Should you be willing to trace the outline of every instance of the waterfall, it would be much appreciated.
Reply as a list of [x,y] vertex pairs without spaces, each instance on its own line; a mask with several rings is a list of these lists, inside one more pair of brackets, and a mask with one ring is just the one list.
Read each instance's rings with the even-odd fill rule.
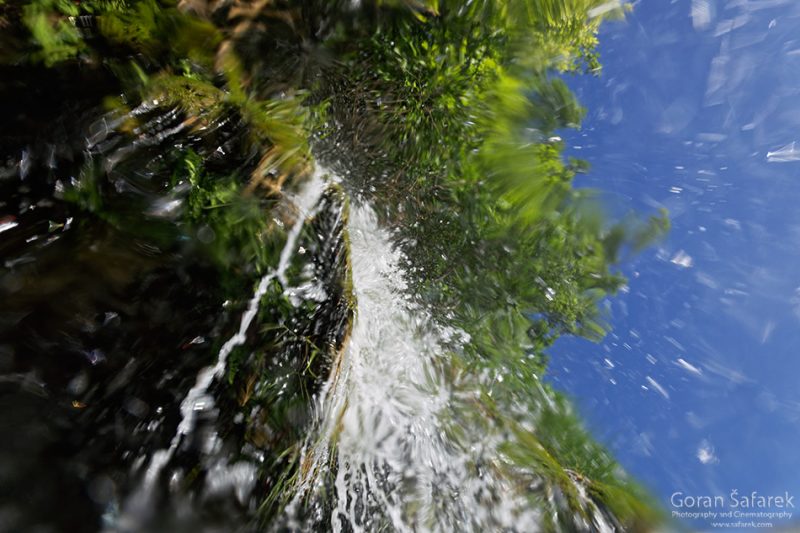
[[309,179],[303,183],[299,193],[288,197],[296,211],[296,220],[287,233],[287,237],[276,268],[271,270],[261,277],[254,293],[241,317],[238,330],[222,346],[213,365],[202,368],[198,374],[194,386],[189,390],[180,406],[180,421],[168,448],[160,449],[153,453],[141,484],[129,499],[127,506],[115,527],[123,530],[138,529],[142,521],[146,520],[152,507],[154,487],[160,476],[184,438],[194,430],[197,416],[200,412],[212,409],[214,400],[209,393],[209,388],[213,382],[221,377],[225,371],[228,357],[235,348],[245,343],[249,329],[258,312],[259,303],[266,293],[272,281],[276,279],[283,285],[285,290],[289,289],[285,275],[296,247],[298,238],[307,220],[314,216],[317,205],[326,187],[328,171],[321,167],[317,167]]
[[[353,295],[357,307],[351,333],[330,364],[330,373],[314,399],[314,422],[301,454],[294,495],[278,522],[292,530],[319,529],[338,531],[392,530],[397,531],[539,531],[544,521],[543,512],[560,508],[559,497],[535,472],[516,477],[504,461],[501,446],[510,437],[505,429],[487,418],[480,408],[483,384],[498,378],[489,376],[459,376],[451,371],[470,337],[465,332],[445,324],[409,295],[404,254],[393,244],[392,233],[381,225],[369,203],[354,203],[346,222]],[[231,350],[244,344],[257,315],[260,302],[275,279],[281,284],[284,295],[297,305],[309,288],[290,286],[285,274],[292,262],[304,224],[320,211],[326,184],[341,180],[319,168],[292,200],[298,215],[288,232],[277,266],[263,276],[240,319],[238,330],[222,346],[214,363],[201,369],[180,405],[180,420],[168,447],[152,453],[141,482],[128,499],[118,520],[110,520],[114,531],[142,530],[153,512],[157,483],[186,437],[196,431],[197,417],[215,406],[209,387],[224,374]],[[230,485],[245,495],[256,481],[256,471],[244,463],[207,465],[206,488],[215,484]],[[572,480],[581,506],[588,511],[589,522],[575,515],[578,530],[614,531],[578,481]],[[531,495],[548,500],[534,502]]]
[[[323,526],[338,531],[385,529],[386,525],[397,531],[435,530],[444,531],[486,528],[508,528],[535,532],[540,522],[538,512],[507,481],[480,464],[496,459],[498,441],[495,435],[468,435],[465,443],[453,437],[445,417],[446,411],[465,396],[443,373],[451,349],[467,339],[463,332],[439,325],[427,310],[412,302],[406,294],[406,278],[402,269],[403,255],[391,244],[391,234],[379,226],[375,213],[367,204],[352,208],[349,220],[353,284],[358,307],[354,327],[341,361],[335,363],[328,381],[318,399],[318,433],[307,447],[303,470],[308,473],[287,513],[295,516],[305,493],[319,491],[330,464],[335,469],[334,480],[335,501]],[[299,528],[305,525],[295,521],[291,526]]]

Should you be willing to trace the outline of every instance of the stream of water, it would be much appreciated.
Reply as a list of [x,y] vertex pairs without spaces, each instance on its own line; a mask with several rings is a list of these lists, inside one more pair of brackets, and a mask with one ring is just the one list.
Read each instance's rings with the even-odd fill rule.
[[[73,296],[75,310],[65,319],[59,302],[40,291],[35,267],[44,268],[47,248],[32,249],[32,260],[21,254],[24,289],[9,303],[25,310],[24,336],[9,335],[21,353],[43,354],[25,359],[18,376],[7,379],[11,405],[37,422],[30,429],[48,435],[39,454],[50,457],[45,444],[73,443],[63,464],[79,473],[63,477],[67,487],[36,485],[37,503],[45,504],[62,491],[85,507],[57,519],[66,523],[99,521],[99,529],[109,532],[250,530],[254,527],[345,531],[539,531],[549,515],[579,531],[610,531],[614,529],[576,477],[564,477],[560,486],[534,470],[512,467],[502,448],[511,438],[508,427],[487,412],[482,396],[503,378],[495,372],[471,372],[458,367],[471,338],[415,299],[408,263],[392,230],[381,224],[375,210],[348,180],[320,166],[293,190],[284,191],[274,211],[282,239],[272,252],[278,260],[258,277],[256,264],[237,265],[241,286],[232,302],[223,300],[217,277],[203,270],[202,255],[186,241],[213,242],[207,227],[188,231],[178,214],[187,207],[187,183],[166,180],[161,160],[141,157],[183,138],[176,113],[142,105],[132,113],[150,114],[151,132],[130,143],[114,132],[123,118],[97,120],[87,141],[89,160],[102,166],[113,186],[101,192],[125,207],[132,220],[158,220],[156,236],[130,237],[125,221],[92,219],[74,224],[68,213],[38,211],[0,227],[13,237],[37,224],[61,257],[92,251],[85,269],[52,267],[54,293]],[[33,480],[48,467],[41,463],[11,460],[10,479]],[[532,432],[539,412],[514,407],[517,423]],[[93,288],[97,278],[108,280],[110,298],[99,289],[75,299],[74,283]],[[48,351],[63,345],[75,346],[73,359],[54,359]],[[571,502],[585,513],[571,513],[563,490],[574,491]],[[11,449],[5,458],[36,457],[22,449]],[[17,523],[36,525],[39,517],[31,511]],[[268,514],[264,509],[277,495],[285,500]],[[159,269],[152,256],[175,262]],[[141,158],[151,162],[145,173],[137,165]],[[143,331],[163,332],[163,338],[143,335]],[[65,186],[55,183],[53,195],[61,194]],[[53,402],[60,407],[55,416],[48,416]]]
[[[800,399],[796,382],[800,286],[794,269],[800,260],[798,100],[800,4],[797,0],[591,0],[215,1],[0,0],[0,435],[0,533],[18,532],[439,531],[649,532],[660,526],[723,530],[798,529],[793,497],[800,492]],[[742,507],[763,507],[767,515],[736,516]]]
[[[209,394],[209,387],[215,380],[219,380],[225,372],[228,358],[234,348],[245,343],[249,331],[258,312],[260,302],[266,293],[271,282],[276,279],[288,290],[286,272],[296,251],[298,238],[306,222],[316,214],[320,198],[325,189],[328,171],[320,166],[303,185],[299,193],[289,199],[295,210],[295,221],[289,231],[276,268],[261,276],[254,293],[241,317],[238,331],[225,342],[219,352],[215,364],[202,368],[197,376],[195,384],[188,392],[180,405],[180,421],[168,448],[158,450],[153,453],[141,484],[132,495],[121,518],[113,523],[112,530],[137,530],[149,519],[154,503],[154,487],[164,469],[186,436],[194,431],[198,414],[205,411],[211,411],[214,407],[213,395]],[[214,484],[232,485],[241,494],[248,494],[252,488],[255,471],[246,471],[244,476],[237,470],[216,472],[207,483]]]
[[[465,332],[439,323],[430,311],[412,301],[407,291],[407,276],[402,268],[404,256],[393,244],[391,232],[379,225],[376,214],[368,204],[362,202],[351,210],[348,223],[354,292],[358,308],[352,333],[316,400],[317,428],[308,441],[302,461],[302,475],[293,501],[286,511],[290,528],[305,529],[314,526],[335,531],[444,531],[473,530],[538,531],[542,527],[542,509],[529,500],[531,492],[494,465],[501,455],[500,446],[507,436],[490,424],[488,433],[454,422],[452,413],[475,403],[481,387],[474,381],[455,378],[448,372],[448,360],[470,340]],[[299,510],[309,496],[326,490],[335,494],[334,503],[311,518],[311,522],[298,518]],[[593,506],[584,489],[575,483],[581,502],[590,512],[591,520],[583,524],[588,531],[614,531],[604,515]]]
[[[456,346],[466,334],[437,324],[431,314],[408,300],[401,253],[392,246],[390,233],[378,225],[377,217],[368,204],[352,209],[349,226],[354,287],[358,308],[353,331],[342,358],[335,366],[318,400],[319,434],[307,451],[311,483],[325,477],[327,465],[334,465],[336,502],[328,519],[333,531],[370,531],[389,524],[397,531],[435,530],[452,531],[471,523],[474,527],[509,528],[535,532],[539,514],[490,471],[482,471],[478,463],[481,455],[496,453],[491,435],[468,444],[455,441],[442,417],[458,398],[442,369],[449,347]],[[488,507],[487,499],[497,500]]]

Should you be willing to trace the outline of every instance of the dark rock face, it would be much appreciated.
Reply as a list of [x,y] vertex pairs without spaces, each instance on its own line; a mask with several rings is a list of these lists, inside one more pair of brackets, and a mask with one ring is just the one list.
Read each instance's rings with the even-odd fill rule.
[[[41,112],[48,118],[13,137],[14,120],[2,127],[3,153],[9,158],[2,171],[0,214],[0,302],[0,426],[7,437],[0,440],[0,495],[9,505],[0,507],[0,530],[94,531],[114,524],[140,482],[154,451],[168,447],[180,420],[180,404],[203,368],[214,363],[221,345],[235,332],[258,277],[253,264],[221,264],[209,250],[209,241],[225,241],[220,229],[186,217],[191,192],[189,184],[174,177],[185,153],[194,153],[206,172],[247,176],[257,161],[240,118],[233,109],[209,117],[202,129],[191,128],[187,111],[175,107],[139,106],[135,132],[124,131],[123,117],[101,113],[90,95],[65,111]],[[289,288],[272,282],[242,345],[231,356],[226,374],[209,387],[213,408],[200,413],[195,431],[185,436],[154,490],[154,514],[140,527],[173,530],[247,527],[261,511],[268,513],[285,480],[292,475],[308,428],[313,396],[327,374],[330,360],[346,340],[353,314],[345,229],[347,206],[342,192],[333,186],[321,197],[316,216],[305,224],[287,276],[289,286],[313,285],[314,291],[288,298]],[[269,218],[271,208],[285,202],[275,197],[261,202],[261,217]],[[265,265],[277,263],[276,246],[264,243]],[[64,192],[80,188],[80,181],[91,181],[87,195],[77,199]]]

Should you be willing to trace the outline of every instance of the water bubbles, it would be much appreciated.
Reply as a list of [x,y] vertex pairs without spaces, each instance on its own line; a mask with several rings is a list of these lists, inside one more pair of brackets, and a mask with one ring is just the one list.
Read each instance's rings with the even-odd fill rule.
[[205,244],[211,244],[215,240],[216,236],[215,232],[211,227],[207,225],[203,225],[197,232],[197,239],[201,242]]
[[19,165],[19,174],[20,178],[24,180],[28,175],[31,168],[32,162],[30,154],[28,150],[23,150],[20,158]]
[[615,9],[621,8],[622,4],[621,0],[611,0],[593,8],[588,11],[588,16],[591,18],[595,18],[603,15]]
[[767,151],[766,158],[768,162],[775,162],[780,163],[800,161],[800,149],[797,148],[795,141],[773,151]]
[[73,377],[70,381],[67,386],[67,391],[71,394],[77,396],[83,394],[86,390],[89,384],[89,378],[86,372],[81,371]]
[[157,218],[175,218],[180,214],[184,200],[178,199],[160,198],[146,211],[146,215]]
[[679,250],[670,260],[670,262],[683,268],[689,268],[693,266],[693,260],[691,256],[687,254],[684,250]]
[[121,319],[118,313],[113,311],[108,311],[103,314],[103,326],[117,326],[121,323]]
[[10,230],[18,226],[18,222],[12,219],[7,217],[8,218],[0,220],[0,233]]
[[738,220],[731,218],[727,218],[723,220],[724,225],[735,230],[740,231],[741,229],[741,224]]
[[679,358],[674,362],[677,366],[697,376],[702,376],[702,370],[683,359],[684,358]]
[[700,31],[705,30],[710,24],[712,19],[713,11],[712,12],[713,7],[708,0],[692,0],[691,9],[691,17],[693,26],[695,30]]
[[663,397],[668,400],[670,399],[670,395],[663,386],[650,376],[646,376],[646,380],[650,387],[656,391]]
[[197,412],[201,412],[206,410],[213,406],[213,398],[207,395],[197,397],[192,404],[192,411]]
[[144,418],[147,414],[149,410],[148,404],[140,399],[135,397],[130,397],[125,403],[125,410],[132,415],[138,418]]
[[98,349],[94,349],[85,353],[87,359],[93,366],[105,362],[106,358],[105,354],[102,350]]
[[715,464],[719,462],[719,460],[716,455],[715,449],[708,440],[704,439],[699,445],[696,454],[697,459],[704,465]]
[[220,461],[211,468],[206,475],[204,498],[206,499],[219,497],[231,491],[241,505],[246,505],[248,499],[255,486],[257,478],[257,471],[255,465],[244,461],[237,462],[229,465],[224,461]]

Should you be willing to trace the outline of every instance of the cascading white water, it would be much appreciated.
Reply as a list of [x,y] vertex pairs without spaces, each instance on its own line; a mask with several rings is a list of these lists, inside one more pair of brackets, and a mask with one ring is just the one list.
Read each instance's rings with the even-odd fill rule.
[[[455,383],[445,371],[453,351],[469,340],[465,332],[439,324],[429,312],[408,297],[403,255],[392,243],[391,233],[380,226],[370,205],[361,204],[350,210],[348,228],[353,287],[358,308],[351,333],[316,401],[316,424],[301,458],[301,478],[285,516],[290,529],[302,529],[300,507],[331,479],[328,492],[330,513],[319,525],[337,531],[368,531],[379,529],[402,531],[467,531],[488,530],[539,531],[542,521],[542,507],[531,503],[524,490],[496,466],[505,437],[500,430],[482,432],[473,426],[458,432],[447,413],[472,406],[479,395],[480,384]],[[114,531],[140,530],[151,512],[156,483],[185,437],[195,431],[198,414],[214,407],[208,387],[223,375],[231,351],[244,342],[270,284],[277,279],[292,302],[307,290],[289,286],[286,277],[304,222],[315,215],[327,183],[338,179],[319,168],[293,201],[298,217],[289,231],[277,267],[262,277],[240,320],[238,331],[221,347],[215,363],[202,369],[181,404],[181,418],[169,447],[153,453],[142,482],[126,502],[122,513],[113,523]],[[208,488],[220,483],[224,490],[230,483],[243,493],[250,491],[257,475],[250,466],[216,463],[209,466]],[[605,525],[598,513],[593,522]]]
[[213,408],[213,397],[207,392],[212,383],[224,374],[228,357],[235,348],[245,343],[248,331],[258,312],[259,303],[266,293],[271,282],[275,279],[279,280],[286,290],[287,281],[285,274],[290,265],[302,229],[307,220],[313,217],[320,198],[325,189],[329,172],[321,167],[317,167],[309,179],[303,183],[300,191],[294,196],[289,198],[296,210],[296,220],[288,232],[286,241],[280,255],[278,266],[264,275],[261,279],[241,318],[238,330],[224,343],[219,352],[215,364],[205,367],[199,372],[194,385],[185,396],[180,408],[181,419],[168,448],[158,450],[153,453],[141,484],[131,497],[127,503],[127,512],[123,513],[115,527],[123,529],[137,529],[140,521],[148,515],[148,511],[151,506],[154,486],[163,470],[173,456],[185,436],[191,434],[195,427],[198,413]]
[[467,443],[454,440],[441,415],[460,397],[439,369],[447,354],[444,346],[457,344],[463,333],[437,325],[426,310],[412,303],[405,293],[406,281],[401,267],[403,256],[391,243],[391,235],[379,226],[371,207],[364,205],[352,209],[349,224],[353,284],[358,307],[354,327],[341,361],[335,367],[319,399],[319,432],[316,442],[308,446],[304,460],[310,475],[288,512],[295,513],[301,495],[324,476],[327,465],[336,464],[335,486],[336,500],[329,524],[334,531],[367,530],[388,526],[399,531],[436,530],[443,531],[506,528],[527,531],[537,531],[540,515],[504,478],[479,464],[496,459],[498,439],[491,435],[470,435]]

